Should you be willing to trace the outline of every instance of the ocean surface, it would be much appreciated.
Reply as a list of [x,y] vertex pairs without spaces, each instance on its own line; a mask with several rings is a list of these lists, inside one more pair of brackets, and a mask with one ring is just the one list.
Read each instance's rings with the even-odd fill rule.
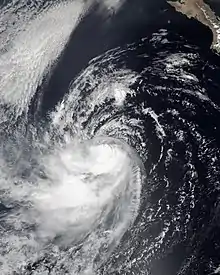
[[[0,274],[77,274],[81,275],[104,274],[184,275],[199,274],[218,274],[220,263],[219,213],[220,137],[220,81],[219,77],[220,57],[210,50],[212,32],[200,23],[177,12],[164,1],[127,0],[119,10],[109,3],[104,6],[96,1],[85,13],[80,1],[61,1],[54,5],[51,1],[22,3],[2,2],[1,10],[6,19],[9,14],[10,20],[3,23],[0,68],[0,136],[0,172],[2,176],[0,183],[0,247]],[[77,23],[71,18],[75,15]]]

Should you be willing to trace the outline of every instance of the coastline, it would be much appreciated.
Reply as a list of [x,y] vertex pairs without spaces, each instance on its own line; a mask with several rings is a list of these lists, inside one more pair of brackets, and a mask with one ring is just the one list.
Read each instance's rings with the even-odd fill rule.
[[204,1],[202,0],[180,0],[170,1],[168,0],[167,3],[174,7],[177,12],[180,12],[185,15],[189,18],[194,18],[196,19],[203,24],[209,27],[211,30],[213,34],[213,40],[211,46],[211,48],[220,54],[220,20],[218,17],[208,4],[204,3]]

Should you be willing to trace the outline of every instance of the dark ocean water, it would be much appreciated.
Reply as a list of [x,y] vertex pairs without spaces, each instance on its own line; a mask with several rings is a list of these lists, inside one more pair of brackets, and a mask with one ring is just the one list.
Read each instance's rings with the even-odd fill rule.
[[85,68],[91,59],[113,48],[137,41],[141,38],[149,36],[154,32],[161,28],[169,29],[172,32],[184,36],[186,40],[191,42],[192,44],[199,45],[204,52],[210,53],[209,46],[211,45],[212,37],[211,31],[205,26],[193,19],[189,20],[185,16],[178,13],[163,0],[153,1],[147,1],[141,0],[133,1],[131,0],[126,2],[122,9],[116,15],[106,19],[97,13],[98,6],[82,20],[77,28],[72,35],[63,53],[46,86],[46,90],[43,102],[42,109],[46,110],[56,104],[66,91],[71,81],[79,72]]
[[214,13],[218,16],[220,16],[220,2],[217,0],[205,0],[204,2],[208,4],[214,11]]
[[[107,18],[97,12],[100,7],[96,4],[80,23],[72,34],[58,62],[44,79],[32,101],[29,113],[29,122],[35,124],[46,122],[50,119],[48,115],[65,95],[74,79],[89,66],[93,65],[98,68],[96,72],[91,74],[94,79],[96,75],[111,72],[110,65],[118,70],[124,68],[134,71],[139,75],[138,80],[130,87],[136,92],[135,96],[128,98],[127,106],[112,113],[113,119],[119,115],[139,119],[144,127],[141,137],[147,145],[147,156],[144,162],[148,180],[142,191],[140,210],[133,227],[126,232],[121,242],[107,262],[102,265],[97,274],[107,275],[111,274],[191,275],[213,274],[220,264],[219,207],[220,190],[218,180],[220,173],[220,80],[219,76],[220,58],[210,50],[212,35],[210,30],[194,19],[190,20],[178,13],[163,0],[152,1],[136,0],[128,0],[118,13]],[[56,261],[42,259],[28,266],[26,274],[34,274],[33,270],[43,265],[53,265]],[[90,119],[99,117],[103,110],[111,111],[111,100],[106,105],[98,106],[91,115]],[[83,92],[89,94],[93,88],[92,84],[88,84]],[[144,149],[134,143],[134,148],[138,148],[144,155]],[[161,35],[165,31],[164,37],[169,43],[162,42]],[[166,137],[158,135],[163,129],[166,133]],[[48,268],[53,275],[53,266]],[[94,132],[98,131],[100,125],[97,125]],[[1,211],[7,212],[3,205]],[[160,237],[165,235],[160,244]],[[159,40],[152,40],[152,36]],[[177,54],[179,59],[175,59]]]
[[[174,43],[168,49],[162,46],[155,49],[149,45],[140,51],[153,56],[157,52],[167,51],[171,54],[183,50],[183,44],[195,45],[202,60],[197,60],[197,65],[193,68],[193,72],[199,79],[201,87],[207,90],[211,100],[220,105],[220,83],[219,78],[220,58],[209,50],[212,38],[212,32],[200,23],[193,19],[189,20],[184,16],[176,12],[163,1],[128,1],[123,10],[109,20],[108,25],[104,24],[105,19],[95,13],[88,15],[80,24],[72,36],[64,53],[47,86],[42,108],[53,107],[67,89],[69,83],[87,64],[92,58],[101,54],[110,49],[137,41],[143,37],[150,37],[155,32],[162,28],[167,29],[171,40],[175,41],[178,36],[182,36],[184,42],[178,45]],[[198,146],[189,133],[188,140],[192,147],[194,162],[198,170],[199,178],[198,184],[203,187],[196,189],[199,194],[195,196],[198,201],[197,206],[193,212],[192,221],[189,226],[188,236],[166,251],[163,257],[159,254],[152,258],[148,266],[149,274],[156,275],[173,275],[182,274],[186,275],[197,274],[208,274],[213,267],[218,265],[220,252],[219,223],[215,208],[218,204],[218,192],[214,191],[209,194],[206,178],[207,177],[206,164],[197,159]],[[220,147],[220,131],[219,124],[220,116],[217,111],[211,115],[207,109],[205,114],[203,108],[198,107],[197,114],[194,118],[195,123],[199,124],[204,134],[215,140],[216,146]],[[130,57],[126,67],[141,72],[147,65],[147,60],[134,58]],[[154,100],[143,93],[140,99],[136,99],[137,103],[152,100],[151,105],[153,109],[162,112],[162,103],[158,98]],[[131,268],[131,273],[126,273],[121,270],[113,274],[145,274],[140,272],[148,268],[145,264]],[[181,181],[182,170],[174,165],[171,178],[176,182]],[[158,230],[156,225],[137,239],[137,243],[150,236],[152,230]],[[134,258],[142,255],[136,243],[136,248],[130,258]],[[152,159],[156,158],[157,143],[152,145]],[[151,85],[158,85],[158,77],[149,79]],[[161,85],[172,87],[176,85],[169,80]],[[51,100],[51,93],[55,89],[57,95]],[[158,172],[162,178],[164,172],[162,166]],[[151,199],[157,201],[156,190]],[[181,157],[183,148],[179,148]],[[126,235],[123,242],[127,243]],[[113,257],[113,262],[118,261]],[[187,120],[187,112],[184,116]],[[174,202],[172,207],[176,207]],[[121,261],[119,256],[119,266]],[[172,194],[170,200],[172,201]]]
[[[220,240],[218,236],[218,207],[219,201],[218,180],[219,168],[213,167],[216,173],[210,174],[209,158],[220,145],[219,111],[212,109],[198,100],[189,100],[195,108],[192,115],[190,109],[183,107],[183,103],[189,96],[178,94],[181,89],[189,89],[193,94],[199,87],[205,90],[211,101],[218,106],[220,101],[218,72],[219,68],[219,58],[207,48],[208,41],[200,40],[198,36],[187,35],[186,30],[170,25],[164,29],[168,30],[168,40],[173,42],[169,45],[160,45],[156,47],[149,42],[144,45],[136,48],[125,56],[120,57],[117,61],[120,65],[120,58],[124,59],[127,67],[140,73],[147,67],[147,71],[143,76],[143,82],[133,89],[142,93],[134,99],[138,107],[141,102],[145,102],[158,114],[165,114],[166,110],[175,108],[183,119],[182,124],[171,117],[164,116],[163,122],[167,121],[167,128],[171,127],[168,137],[165,142],[165,152],[171,146],[176,153],[176,160],[167,169],[165,158],[158,164],[156,177],[150,173],[154,184],[158,183],[158,187],[151,193],[147,188],[143,188],[143,193],[150,194],[142,206],[142,214],[148,212],[148,199],[155,206],[150,206],[156,209],[161,198],[164,202],[160,206],[165,209],[168,202],[172,210],[179,207],[177,199],[180,187],[185,185],[183,178],[190,172],[190,168],[184,168],[186,159],[185,152],[191,151],[193,164],[196,168],[198,178],[195,182],[194,201],[196,205],[190,216],[190,222],[184,226],[185,220],[184,216],[188,212],[186,205],[180,206],[180,216],[184,225],[176,235],[174,228],[179,221],[173,222],[167,241],[163,243],[161,250],[146,258],[147,265],[142,262],[143,266],[131,267],[133,274],[142,274],[140,270],[148,269],[149,274],[157,275],[164,274],[174,275],[179,274],[211,274],[219,262]],[[194,60],[194,65],[188,71],[199,79],[199,85],[186,81],[181,81],[168,77],[168,79],[159,76],[158,68],[163,71],[163,65],[157,67],[156,63],[151,63],[151,59],[159,60],[161,52],[168,56],[176,53],[187,54],[198,54],[198,60]],[[139,237],[130,237],[135,238],[136,248],[130,258],[140,257],[143,252],[141,241],[146,242],[146,246],[150,245],[146,240],[152,238],[163,227],[163,223],[172,218],[173,214],[162,211],[161,220],[156,221],[144,232],[140,233]],[[145,164],[146,170],[156,161],[160,153],[158,149],[161,145],[153,131],[154,126],[147,122],[145,130],[150,141],[148,147],[150,157]],[[177,128],[183,129],[187,137],[182,144],[174,141],[175,137],[172,133]],[[196,125],[199,132],[207,138],[205,148],[200,144],[200,140],[196,138],[190,125]],[[165,174],[174,185],[164,191],[164,178]],[[191,28],[198,35],[201,25],[191,21]],[[145,53],[149,58],[136,58],[141,56]],[[126,244],[129,234],[123,239]],[[128,274],[121,270],[118,274]],[[120,257],[119,266],[124,256]],[[188,186],[184,192],[189,193]],[[189,176],[188,180],[195,181]],[[161,89],[160,97],[157,93]],[[156,86],[160,86],[156,92]],[[217,164],[220,158],[217,156]]]

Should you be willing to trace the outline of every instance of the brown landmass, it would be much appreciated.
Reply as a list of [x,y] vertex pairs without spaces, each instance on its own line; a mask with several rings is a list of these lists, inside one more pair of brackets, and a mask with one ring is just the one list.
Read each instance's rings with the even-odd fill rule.
[[195,18],[202,23],[210,28],[213,34],[213,38],[212,47],[214,49],[218,52],[220,53],[220,22],[218,18],[210,7],[210,6],[206,4],[203,0],[177,0],[175,1],[167,1],[168,3],[176,9],[176,11],[180,12],[184,14],[189,18]]

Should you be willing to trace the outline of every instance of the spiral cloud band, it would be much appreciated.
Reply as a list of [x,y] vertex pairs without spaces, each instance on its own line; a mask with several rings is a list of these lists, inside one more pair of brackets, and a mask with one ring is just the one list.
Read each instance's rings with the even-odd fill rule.
[[[33,6],[26,6],[25,2],[14,1],[2,7],[1,22],[3,26],[1,41],[0,77],[1,131],[0,166],[1,178],[0,182],[1,202],[1,225],[0,244],[1,248],[0,265],[1,274],[48,274],[49,264],[53,266],[51,274],[60,274],[61,270],[74,274],[96,274],[95,270],[105,262],[135,219],[137,215],[140,202],[141,185],[144,179],[144,168],[140,157],[131,146],[132,142],[131,128],[138,127],[137,121],[121,116],[118,112],[124,103],[126,96],[133,93],[129,87],[137,77],[130,71],[122,71],[109,72],[107,78],[103,76],[97,83],[90,73],[91,67],[75,80],[64,98],[49,115],[50,119],[46,126],[29,124],[28,119],[29,106],[44,78],[49,74],[63,50],[70,36],[83,16],[95,2],[69,1],[57,4],[49,1],[45,5],[39,1],[33,2]],[[106,13],[120,7],[119,1],[103,1],[103,8],[101,12]],[[101,106],[108,100],[109,109],[101,110]],[[90,80],[90,92],[82,85]]]
[[[102,0],[44,1],[19,1],[1,3],[0,30],[0,230],[0,275],[55,275],[66,274],[87,275],[168,274],[172,275],[213,274],[219,270],[220,241],[219,236],[219,185],[220,163],[219,120],[220,116],[219,97],[219,59],[203,45],[201,46],[181,23],[181,28],[172,22],[157,24],[152,29],[142,9],[150,12],[158,7],[155,3],[167,1],[134,1]],[[201,30],[194,21],[186,21],[164,5],[164,10],[158,9],[159,18],[176,18]],[[126,31],[131,25],[131,33]]]

